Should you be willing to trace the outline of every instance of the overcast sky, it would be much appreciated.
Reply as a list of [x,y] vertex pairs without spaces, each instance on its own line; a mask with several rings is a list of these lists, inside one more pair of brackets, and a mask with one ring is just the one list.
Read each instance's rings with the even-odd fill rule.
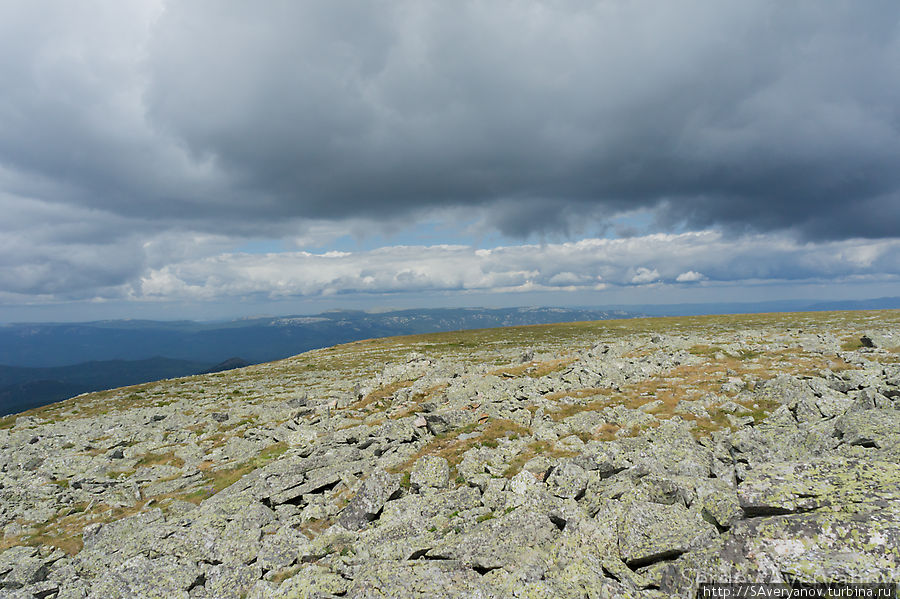
[[0,320],[62,320],[132,316],[169,318],[306,312],[338,307],[637,303],[900,295],[900,2],[881,2],[489,0],[274,1],[265,3],[192,0],[8,1],[0,5]]

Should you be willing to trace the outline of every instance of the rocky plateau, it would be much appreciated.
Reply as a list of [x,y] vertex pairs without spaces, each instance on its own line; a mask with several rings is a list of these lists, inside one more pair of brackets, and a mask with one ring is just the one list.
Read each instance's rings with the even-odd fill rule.
[[0,597],[49,599],[98,598],[517,598],[694,597],[699,582],[900,582],[900,311],[879,311],[640,319],[469,331],[362,341],[308,352],[285,360],[229,371],[87,394],[0,420]]

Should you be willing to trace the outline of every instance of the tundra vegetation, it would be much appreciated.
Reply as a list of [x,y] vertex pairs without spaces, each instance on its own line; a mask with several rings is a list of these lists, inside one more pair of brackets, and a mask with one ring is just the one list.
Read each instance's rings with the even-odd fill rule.
[[305,597],[694,597],[698,581],[857,582],[900,578],[900,311],[875,311],[638,319],[492,329],[365,340],[228,372],[169,380],[88,394],[0,420],[0,592],[10,597],[243,597],[263,599]]

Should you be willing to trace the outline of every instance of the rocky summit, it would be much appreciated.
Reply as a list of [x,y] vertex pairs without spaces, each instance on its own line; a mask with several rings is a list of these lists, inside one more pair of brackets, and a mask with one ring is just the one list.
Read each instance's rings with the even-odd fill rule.
[[12,598],[432,598],[569,598],[694,596],[699,582],[900,582],[900,312],[883,311],[624,320],[459,332],[355,342],[242,369],[93,393],[0,420],[0,596]]

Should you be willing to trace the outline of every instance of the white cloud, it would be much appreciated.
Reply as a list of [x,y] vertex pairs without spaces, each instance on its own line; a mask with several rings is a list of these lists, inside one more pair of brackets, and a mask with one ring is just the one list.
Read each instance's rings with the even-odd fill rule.
[[706,278],[703,274],[692,270],[679,274],[676,278],[676,282],[684,283],[685,282],[695,282],[703,280]]
[[[131,287],[131,298],[173,300],[263,296],[268,298],[309,297],[359,293],[376,294],[442,292],[446,293],[601,290],[606,288],[707,281],[716,285],[758,284],[765,281],[839,281],[861,276],[889,278],[900,274],[900,241],[855,240],[815,244],[799,243],[783,236],[759,235],[733,239],[714,232],[669,235],[658,234],[626,239],[590,239],[558,244],[500,246],[483,250],[460,245],[390,246],[359,252],[292,252],[261,254],[228,253],[177,262],[149,270]],[[859,261],[860,254],[871,258]]]
[[630,278],[631,283],[638,284],[643,284],[650,283],[659,279],[661,274],[655,269],[649,269],[645,267],[638,267],[636,270],[634,275]]

